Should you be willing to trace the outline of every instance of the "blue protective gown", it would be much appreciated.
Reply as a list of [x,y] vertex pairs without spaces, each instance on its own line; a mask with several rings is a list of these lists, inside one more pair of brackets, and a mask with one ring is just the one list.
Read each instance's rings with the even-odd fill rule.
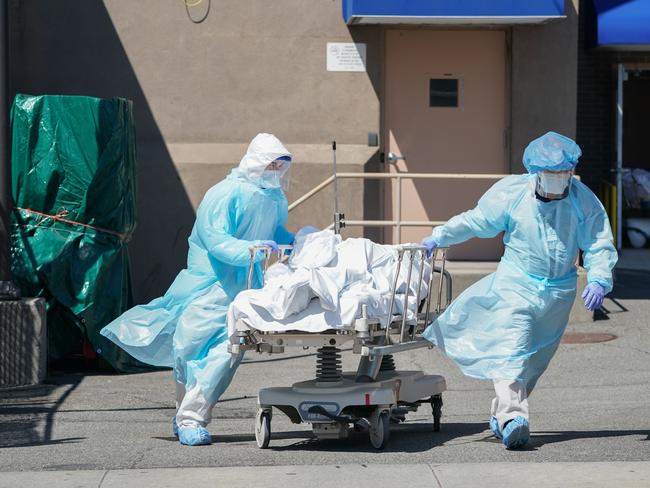
[[483,195],[476,207],[453,218],[446,224],[433,230],[432,234],[438,246],[445,247],[461,243],[473,237],[493,237],[504,231],[505,251],[496,271],[485,277],[463,292],[424,332],[424,336],[435,344],[469,376],[481,379],[520,381],[531,391],[556,351],[566,326],[576,293],[576,262],[579,249],[584,252],[584,265],[588,272],[588,282],[598,282],[608,293],[612,288],[612,270],[617,260],[608,218],[601,203],[586,186],[574,178],[567,198],[546,202],[535,197],[535,174],[509,176],[499,181]]
[[[226,317],[229,304],[239,292],[246,289],[250,259],[249,247],[271,239],[281,244],[293,243],[293,236],[284,226],[287,220],[288,208],[286,197],[280,188],[262,188],[258,180],[266,164],[283,155],[288,155],[284,147],[272,147],[266,151],[244,159],[230,175],[207,192],[197,211],[196,221],[190,236],[187,268],[181,271],[164,296],[129,310],[102,329],[101,333],[136,358],[151,365],[173,367],[177,383],[185,384],[187,391],[199,384],[205,400],[215,402],[229,384],[235,369],[227,350],[228,340]],[[253,286],[261,284],[261,268],[258,262]]]

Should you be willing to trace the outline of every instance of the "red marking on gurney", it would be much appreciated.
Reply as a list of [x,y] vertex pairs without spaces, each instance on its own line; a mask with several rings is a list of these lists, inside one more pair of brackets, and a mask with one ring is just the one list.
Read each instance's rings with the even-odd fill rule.
[[370,395],[371,394],[367,393],[365,395],[365,405],[368,406],[370,405]]

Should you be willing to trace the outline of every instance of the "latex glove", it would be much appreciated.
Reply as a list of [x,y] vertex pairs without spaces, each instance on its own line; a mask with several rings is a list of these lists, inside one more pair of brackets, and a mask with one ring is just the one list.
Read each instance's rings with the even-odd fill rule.
[[604,300],[605,293],[603,288],[599,283],[593,282],[587,285],[584,290],[581,296],[584,300],[585,307],[589,310],[592,311],[601,307]]
[[421,240],[420,245],[426,247],[427,249],[427,256],[430,257],[435,249],[439,246],[438,245],[434,239],[433,236],[428,236]]
[[294,239],[291,243],[291,245],[295,245],[295,242],[297,238],[302,238],[307,235],[312,233],[319,232],[321,230],[314,226],[308,225],[304,226],[298,230],[298,232],[294,235]]
[[270,247],[272,252],[277,252],[279,248],[278,249],[278,244],[273,240],[265,240],[261,242],[261,245]]
[[317,232],[320,232],[320,229],[314,226],[310,225],[307,225],[303,227],[297,232],[297,235],[303,236],[309,234]]

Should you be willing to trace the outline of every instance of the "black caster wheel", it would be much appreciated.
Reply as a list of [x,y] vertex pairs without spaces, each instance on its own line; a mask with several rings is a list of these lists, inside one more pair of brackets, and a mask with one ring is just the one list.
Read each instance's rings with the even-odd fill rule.
[[441,394],[431,396],[431,402],[433,414],[433,428],[434,432],[440,432],[440,421],[442,414],[442,409],[443,403]]

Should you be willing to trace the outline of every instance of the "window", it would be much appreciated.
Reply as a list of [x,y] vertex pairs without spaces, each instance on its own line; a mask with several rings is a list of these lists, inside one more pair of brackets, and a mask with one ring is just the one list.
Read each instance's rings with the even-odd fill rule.
[[443,78],[441,79],[430,79],[430,88],[429,99],[430,107],[458,107],[459,96],[458,95],[459,79]]

